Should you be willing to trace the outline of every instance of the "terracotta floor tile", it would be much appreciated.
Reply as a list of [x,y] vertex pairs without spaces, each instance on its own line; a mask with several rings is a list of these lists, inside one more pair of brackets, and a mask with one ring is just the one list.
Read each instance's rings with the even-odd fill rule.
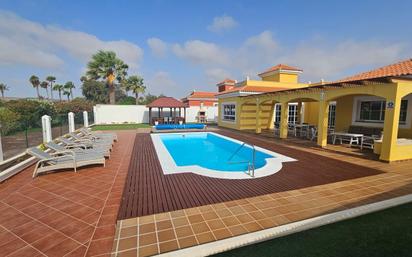
[[207,220],[211,220],[219,218],[219,217],[216,213],[217,212],[213,211],[214,210],[208,212],[202,213],[203,218],[207,221]]
[[135,257],[139,255],[137,255],[138,253],[137,247],[136,249],[133,249],[125,251],[119,252],[117,256],[120,257]]
[[169,230],[158,231],[157,234],[157,235],[159,242],[163,242],[175,239],[175,234],[173,229],[169,229]]
[[240,223],[237,218],[234,217],[236,216],[231,216],[223,218],[222,219],[223,223],[227,226],[231,226],[238,225]]
[[218,219],[217,220],[213,220],[207,221],[208,226],[213,230],[222,229],[220,228],[225,228],[225,225],[222,220]]
[[217,215],[221,218],[227,217],[232,215],[232,213],[227,209],[221,209],[216,211]]
[[215,241],[216,240],[212,232],[206,232],[208,233],[199,234],[195,235],[197,240],[198,240],[199,244],[207,243],[213,241]]
[[89,241],[90,241],[94,232],[95,228],[91,226],[88,226],[88,227],[72,235],[71,237],[77,241],[84,244]]
[[166,220],[170,219],[170,215],[167,211],[166,213],[161,213],[155,214],[155,220],[158,221]]
[[187,218],[185,217],[182,217],[178,218],[172,219],[172,224],[173,222],[174,227],[184,226],[189,224],[189,222]]
[[158,245],[156,244],[154,245],[150,245],[142,247],[139,247],[138,252],[139,253],[139,257],[143,257],[155,255],[159,253]]
[[75,249],[71,252],[64,256],[67,257],[75,257],[84,256],[87,250],[88,249],[84,246],[81,246]]
[[247,214],[240,214],[242,215],[237,215],[236,218],[242,223],[246,223],[250,222],[254,220],[254,218]]
[[184,226],[176,228],[175,227],[175,232],[178,238],[187,237],[193,235],[193,232],[190,226]]
[[44,252],[56,245],[69,238],[58,232],[54,232],[45,236],[39,235],[37,235],[40,239],[36,241],[33,243],[32,244],[33,247],[42,252]]
[[119,240],[118,245],[118,251],[121,251],[130,249],[137,248],[138,242],[138,240],[136,236],[134,237],[124,238]]
[[147,233],[149,234],[139,235],[139,247],[148,245],[157,243],[157,237],[156,233]]
[[197,214],[193,215],[188,216],[189,221],[191,224],[200,223],[198,222],[203,222],[204,220],[202,216],[203,215]]
[[195,236],[188,236],[190,237],[180,238],[178,240],[180,248],[184,248],[189,247],[196,245],[197,245],[197,241]]
[[13,239],[8,241],[7,243],[2,244],[0,243],[1,254],[4,256],[6,256],[27,246],[27,244],[23,241],[20,239],[13,236]]
[[[32,257],[43,256],[39,251],[35,249],[30,246],[26,246],[16,251],[9,255],[7,256],[10,257]],[[3,252],[2,253],[3,255]]]
[[233,226],[228,228],[230,232],[231,232],[233,236],[235,236],[247,233],[248,231],[241,225],[235,225],[237,226]]
[[205,223],[207,222],[200,222],[202,223],[198,223],[194,224],[191,226],[195,234],[199,234],[204,233],[210,231],[210,230],[207,224]]
[[169,251],[177,250],[179,248],[178,244],[179,243],[175,240],[166,242],[161,242],[160,241],[159,246],[160,253],[171,252]]
[[179,211],[174,211],[170,213],[170,214],[172,218],[176,218],[186,216],[185,212],[182,210],[177,210]]
[[169,220],[161,220],[163,221],[156,222],[156,228],[159,232],[159,230],[171,229],[172,227],[172,222]]
[[254,232],[262,229],[262,227],[256,222],[249,222],[251,223],[242,224],[248,231],[249,232]]
[[121,229],[120,232],[120,238],[128,237],[132,236],[136,236],[137,234],[137,228],[136,226],[132,226],[130,227],[126,227]]
[[109,226],[97,227],[96,229],[93,238],[93,240],[104,239],[102,238],[112,237],[115,233],[115,225],[107,225]]
[[227,238],[232,236],[229,230],[225,228],[222,229],[214,230],[213,229],[213,233],[217,240],[219,240]]
[[142,234],[154,232],[156,231],[155,223],[146,223],[148,224],[139,225],[139,234]]
[[47,255],[48,256],[63,256],[70,252],[71,252],[81,246],[80,244],[71,239],[67,239],[57,244],[43,253]]
[[105,238],[107,239],[95,240],[91,241],[87,252],[87,256],[91,256],[100,255],[108,253],[111,253],[113,241],[113,238]]

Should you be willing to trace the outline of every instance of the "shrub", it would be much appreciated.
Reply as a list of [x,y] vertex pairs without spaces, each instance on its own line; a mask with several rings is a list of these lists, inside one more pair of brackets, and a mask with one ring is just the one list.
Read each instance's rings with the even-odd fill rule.
[[117,102],[117,104],[122,105],[135,105],[136,103],[136,101],[134,97],[130,96],[127,96]]
[[10,133],[11,132],[16,131],[19,127],[20,123],[19,122],[20,118],[19,114],[9,109],[3,107],[1,108],[0,109],[0,121],[1,125],[0,129],[1,135],[6,135]]

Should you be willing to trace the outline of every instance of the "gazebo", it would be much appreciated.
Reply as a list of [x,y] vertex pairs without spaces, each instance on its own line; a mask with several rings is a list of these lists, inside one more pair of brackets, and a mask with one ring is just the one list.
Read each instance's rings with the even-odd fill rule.
[[[186,116],[186,110],[187,106],[182,102],[172,97],[160,97],[152,102],[145,107],[149,107],[149,123],[153,125],[156,121],[160,124],[165,123],[171,123],[175,124],[181,121],[185,124]],[[163,117],[163,109],[166,108],[170,110],[170,116]],[[153,117],[152,112],[152,108],[157,108],[158,113],[158,117]],[[184,116],[182,118],[182,113],[181,111],[183,107],[184,112]],[[178,110],[178,115],[176,114]]]

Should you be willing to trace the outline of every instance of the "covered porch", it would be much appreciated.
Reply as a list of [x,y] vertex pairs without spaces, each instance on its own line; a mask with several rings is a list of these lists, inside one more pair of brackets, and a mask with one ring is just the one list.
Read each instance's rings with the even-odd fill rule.
[[390,162],[401,160],[412,159],[412,130],[411,126],[412,116],[412,81],[408,78],[392,77],[377,79],[367,79],[352,81],[345,81],[314,86],[302,89],[296,89],[251,96],[242,97],[240,101],[240,122],[244,121],[242,110],[243,106],[248,106],[254,110],[249,112],[253,118],[249,118],[249,123],[253,125],[255,134],[271,132],[276,137],[283,139],[293,137],[308,140],[323,148],[335,144],[347,143],[351,146],[370,149],[381,160]]

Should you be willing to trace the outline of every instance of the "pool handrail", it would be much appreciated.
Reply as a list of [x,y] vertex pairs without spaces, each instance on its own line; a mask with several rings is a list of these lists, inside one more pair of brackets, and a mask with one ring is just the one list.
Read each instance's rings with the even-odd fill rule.
[[[255,160],[256,150],[254,145],[249,143],[243,142],[231,156],[228,160],[228,164],[235,164],[244,163],[248,163],[248,170],[247,174],[252,177],[254,177],[255,167]],[[231,159],[238,153],[240,149],[244,147],[246,145],[247,145],[251,146],[252,150],[252,162],[251,164],[250,160],[246,161],[230,162]]]

